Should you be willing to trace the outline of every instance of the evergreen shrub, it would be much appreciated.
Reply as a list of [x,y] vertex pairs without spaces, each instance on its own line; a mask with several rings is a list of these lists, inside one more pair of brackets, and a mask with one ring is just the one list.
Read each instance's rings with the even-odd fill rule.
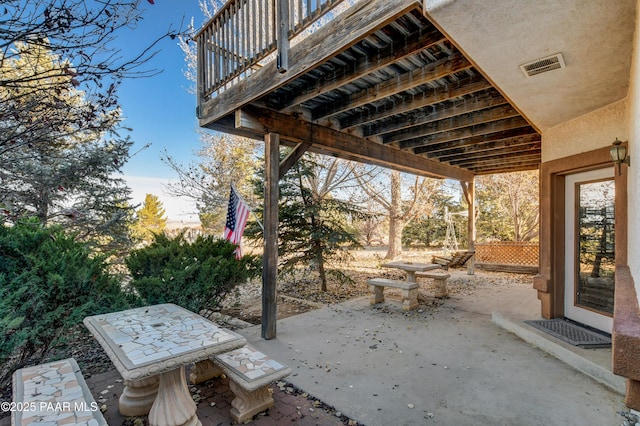
[[240,259],[236,259],[235,252],[236,246],[223,239],[210,236],[199,236],[192,244],[185,240],[183,232],[174,238],[170,238],[163,234],[156,234],[152,243],[148,246],[132,251],[125,261],[132,278],[131,284],[146,304],[174,303],[193,312],[200,313],[206,310],[216,311],[224,297],[238,285],[259,274],[259,264],[256,256],[244,256]]
[[2,373],[0,382],[4,383],[16,368],[39,363],[53,347],[65,344],[71,327],[80,324],[86,316],[125,309],[137,303],[134,296],[123,292],[119,280],[109,273],[104,257],[93,255],[87,245],[77,241],[60,227],[43,227],[37,220],[18,221],[13,227],[0,224],[0,334],[0,362]]

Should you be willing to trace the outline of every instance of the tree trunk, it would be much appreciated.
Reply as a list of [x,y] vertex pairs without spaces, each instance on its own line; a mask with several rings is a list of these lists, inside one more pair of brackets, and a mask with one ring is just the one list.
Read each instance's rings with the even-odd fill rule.
[[327,282],[326,273],[324,265],[323,249],[320,242],[315,242],[314,244],[315,250],[315,254],[318,271],[321,283],[321,288],[319,289],[323,292],[327,292]]
[[387,253],[384,259],[392,260],[401,255],[402,253],[402,239],[401,241],[402,234],[405,224],[403,220],[399,217],[394,215],[390,217],[389,236],[389,245]]
[[402,214],[401,181],[401,176],[399,171],[392,171],[390,184],[391,190],[391,204],[389,212],[389,246],[385,259],[393,259],[402,254],[402,244],[401,240],[402,234],[405,224]]

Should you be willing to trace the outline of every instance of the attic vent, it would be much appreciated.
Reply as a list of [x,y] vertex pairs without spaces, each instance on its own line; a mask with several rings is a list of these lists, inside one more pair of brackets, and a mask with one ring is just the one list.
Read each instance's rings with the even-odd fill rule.
[[520,67],[524,75],[528,78],[538,74],[566,67],[562,54],[558,52],[558,54],[553,55],[543,58],[524,64],[520,65]]

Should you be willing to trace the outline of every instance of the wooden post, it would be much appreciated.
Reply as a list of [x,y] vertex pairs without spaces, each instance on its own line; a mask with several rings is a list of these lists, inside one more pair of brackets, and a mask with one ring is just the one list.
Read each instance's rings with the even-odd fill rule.
[[276,15],[277,31],[276,37],[277,53],[277,68],[278,72],[283,73],[287,71],[289,66],[288,62],[289,40],[288,31],[289,33],[289,18],[290,14],[289,9],[289,0],[277,0],[277,11]]
[[201,108],[204,104],[206,100],[204,95],[207,88],[206,60],[207,55],[206,48],[208,41],[206,38],[207,32],[199,35],[197,39],[197,89],[196,87],[197,95],[197,99],[196,114],[197,118],[201,118]]
[[[476,231],[475,220],[475,177],[470,182],[460,182],[468,205],[468,250],[475,252]],[[467,275],[474,275],[475,269],[475,253],[467,262]]]
[[265,137],[265,169],[264,204],[264,248],[262,281],[263,285],[262,292],[262,339],[271,339],[276,337],[276,329],[277,307],[276,295],[278,266],[278,220],[279,180],[279,133],[267,133]]

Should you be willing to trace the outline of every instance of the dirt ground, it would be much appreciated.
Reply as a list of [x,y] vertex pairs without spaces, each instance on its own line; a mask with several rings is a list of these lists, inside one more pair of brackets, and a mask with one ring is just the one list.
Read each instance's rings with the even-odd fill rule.
[[[365,280],[375,277],[395,279],[404,279],[404,272],[382,267],[386,251],[386,247],[375,247],[352,252],[353,259],[337,269],[351,280],[347,281],[330,276],[326,293],[321,291],[317,272],[302,268],[293,275],[279,276],[277,292],[277,318],[280,319],[299,314],[328,305],[342,302],[350,299],[368,296],[370,292]],[[262,305],[261,294],[261,281],[258,279],[238,288],[235,293],[227,297],[223,304],[222,313],[253,324],[259,324],[261,320]],[[474,275],[468,275],[466,268],[448,270],[451,275],[448,282],[449,293],[454,294],[460,292],[473,292],[479,280],[494,286],[505,286],[515,282],[529,282],[533,279],[531,275],[491,272],[476,270]],[[433,285],[430,279],[419,278],[420,288],[418,301],[424,308],[441,304],[442,300],[433,298]],[[443,254],[436,250],[407,250],[397,259],[415,262],[430,262],[432,254]],[[390,290],[384,291],[388,298],[400,297],[399,291]]]

